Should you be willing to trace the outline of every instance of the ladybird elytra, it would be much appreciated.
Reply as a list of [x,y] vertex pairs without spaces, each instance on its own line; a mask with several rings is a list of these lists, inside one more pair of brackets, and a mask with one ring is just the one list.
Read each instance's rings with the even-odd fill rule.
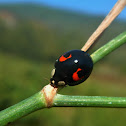
[[78,72],[82,70],[83,69],[78,68],[76,72],[73,73],[72,77],[74,81],[78,81],[84,77],[85,76],[80,77],[78,76]]
[[50,78],[51,84],[58,85],[56,86],[61,85],[65,85],[74,86],[79,84],[86,80],[90,75],[92,71],[93,67],[93,63],[91,58],[89,54],[86,52],[79,50],[73,50],[69,51],[60,56],[56,61],[54,67],[56,68],[53,71],[53,73],[51,79]]
[[61,62],[65,61],[70,58],[72,57],[71,53],[68,57],[64,57],[63,55],[59,58],[59,62]]

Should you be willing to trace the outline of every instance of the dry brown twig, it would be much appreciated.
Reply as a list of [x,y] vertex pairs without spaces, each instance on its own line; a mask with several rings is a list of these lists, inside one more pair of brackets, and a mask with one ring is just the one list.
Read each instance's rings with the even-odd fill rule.
[[81,50],[86,52],[91,46],[100,35],[112,22],[121,12],[125,7],[126,5],[126,0],[118,0],[117,2],[106,17],[105,18],[95,31],[90,37],[87,41],[85,45],[83,46]]

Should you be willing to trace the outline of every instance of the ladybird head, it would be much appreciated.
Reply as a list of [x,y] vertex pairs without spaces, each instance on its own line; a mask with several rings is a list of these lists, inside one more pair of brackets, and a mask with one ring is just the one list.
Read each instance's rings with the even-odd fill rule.
[[87,79],[91,73],[91,72],[93,68],[93,64],[92,59],[91,59],[89,54],[83,51],[79,50],[72,50],[68,52],[67,52],[59,57],[56,61],[54,67],[55,65],[55,69],[52,70],[52,76],[50,80],[51,82],[51,84],[58,85],[67,85],[72,86],[77,85],[81,83]]

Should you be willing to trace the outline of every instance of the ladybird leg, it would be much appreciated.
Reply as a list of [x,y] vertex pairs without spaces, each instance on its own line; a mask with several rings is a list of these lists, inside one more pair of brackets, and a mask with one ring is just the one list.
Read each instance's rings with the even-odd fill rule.
[[55,69],[53,69],[51,73],[51,77],[53,77],[55,73]]
[[67,84],[63,81],[59,81],[58,84],[59,86],[63,86]]

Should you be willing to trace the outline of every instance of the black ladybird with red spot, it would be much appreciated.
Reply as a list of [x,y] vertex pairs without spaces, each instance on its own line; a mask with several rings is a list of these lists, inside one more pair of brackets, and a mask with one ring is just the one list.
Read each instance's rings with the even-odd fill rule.
[[51,82],[51,84],[53,84],[57,86],[58,85],[67,85],[72,86],[77,85],[81,83],[87,79],[91,73],[93,68],[93,63],[91,58],[89,54],[83,51],[79,50],[72,50],[68,52],[67,52],[58,58],[55,63],[55,69],[52,70],[52,76],[50,80]]

